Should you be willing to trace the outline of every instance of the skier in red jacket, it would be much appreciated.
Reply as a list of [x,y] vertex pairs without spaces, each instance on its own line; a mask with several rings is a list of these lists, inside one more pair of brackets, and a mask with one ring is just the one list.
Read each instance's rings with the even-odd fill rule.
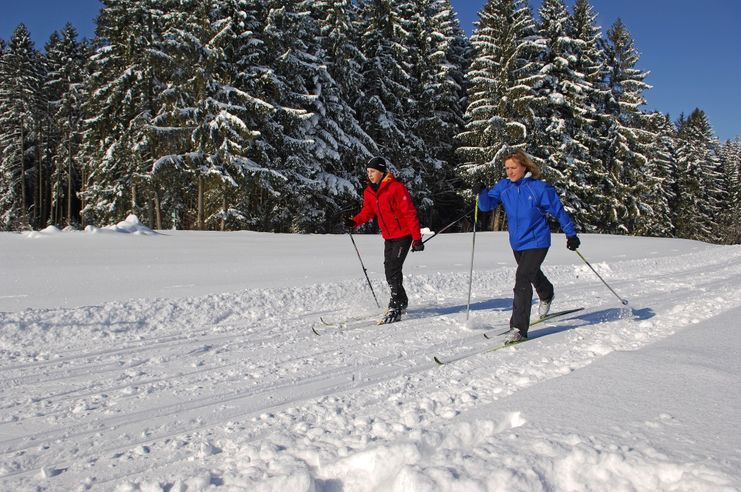
[[369,182],[363,192],[363,207],[357,215],[346,218],[346,224],[352,230],[376,217],[384,242],[384,268],[391,295],[389,305],[381,324],[399,321],[408,304],[408,298],[403,285],[402,267],[410,247],[413,252],[424,250],[417,213],[407,188],[395,178],[388,168],[388,163],[383,157],[375,157],[366,164]]

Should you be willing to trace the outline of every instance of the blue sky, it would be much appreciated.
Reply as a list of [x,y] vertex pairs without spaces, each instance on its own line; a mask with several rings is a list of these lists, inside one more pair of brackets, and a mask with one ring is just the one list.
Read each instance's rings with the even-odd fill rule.
[[[705,111],[718,137],[723,140],[741,136],[741,56],[741,30],[738,25],[741,14],[741,0],[590,0],[604,33],[620,16],[631,34],[641,57],[639,68],[650,71],[647,82],[654,87],[645,93],[648,102],[645,108],[669,113],[674,120],[682,113],[689,114],[696,106]],[[68,20],[77,28],[81,36],[93,37],[94,19],[101,5],[99,0],[9,0],[3,3],[0,21],[0,37],[8,40],[19,22],[25,23],[38,47],[42,48],[52,31],[61,29]],[[485,0],[451,0],[467,34],[471,34]],[[535,10],[540,4],[539,0],[531,0],[530,4]],[[574,0],[566,0],[570,9]]]

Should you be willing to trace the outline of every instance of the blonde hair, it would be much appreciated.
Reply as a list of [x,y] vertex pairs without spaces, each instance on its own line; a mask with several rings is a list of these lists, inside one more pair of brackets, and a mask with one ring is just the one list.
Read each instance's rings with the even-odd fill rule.
[[541,173],[539,168],[530,158],[524,151],[518,149],[505,154],[502,162],[506,163],[507,160],[514,160],[527,169],[527,171],[531,173],[532,177],[536,179],[540,179]]

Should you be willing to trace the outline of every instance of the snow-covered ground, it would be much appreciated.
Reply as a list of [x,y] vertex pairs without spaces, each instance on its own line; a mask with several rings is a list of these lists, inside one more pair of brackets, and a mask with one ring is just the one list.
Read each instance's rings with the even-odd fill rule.
[[[351,492],[356,491],[733,491],[741,489],[741,357],[741,248],[680,240],[583,235],[581,251],[617,293],[631,302],[626,309],[558,235],[543,268],[556,286],[555,310],[584,306],[586,311],[532,328],[532,342],[491,352],[500,342],[482,336],[506,328],[511,306],[514,264],[505,233],[478,233],[469,321],[465,321],[472,234],[439,235],[427,243],[425,252],[410,254],[404,269],[411,310],[402,322],[383,326],[353,321],[338,329],[320,322],[378,313],[349,238],[341,235],[282,235],[244,232],[212,233],[164,231],[156,235],[130,221],[112,228],[73,232],[45,231],[27,234],[0,233],[0,491],[53,490],[181,491],[210,490]],[[355,236],[380,303],[387,302],[380,236]],[[452,362],[438,367],[433,355]]]

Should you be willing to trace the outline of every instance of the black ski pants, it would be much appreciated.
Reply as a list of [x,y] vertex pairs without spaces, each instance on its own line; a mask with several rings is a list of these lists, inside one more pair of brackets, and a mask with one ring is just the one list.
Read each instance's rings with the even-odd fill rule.
[[395,239],[389,239],[385,240],[384,249],[384,266],[386,278],[390,289],[391,296],[389,304],[389,308],[401,309],[406,307],[408,303],[407,295],[403,286],[403,277],[402,268],[412,242],[412,236],[410,235]]
[[540,300],[552,298],[554,291],[554,287],[541,270],[541,266],[548,252],[548,248],[538,248],[519,251],[512,250],[517,263],[516,278],[514,289],[513,313],[510,322],[510,327],[519,329],[522,336],[527,336],[530,321],[533,291],[533,286]]

